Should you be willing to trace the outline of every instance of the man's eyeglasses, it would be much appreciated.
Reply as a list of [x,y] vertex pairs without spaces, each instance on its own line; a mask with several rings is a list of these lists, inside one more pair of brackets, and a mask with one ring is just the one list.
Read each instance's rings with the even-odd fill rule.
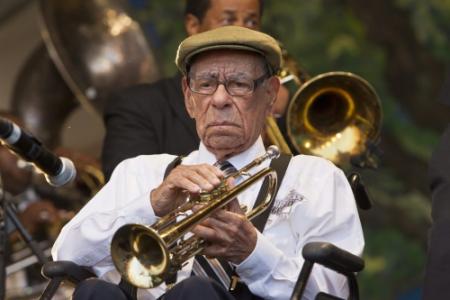
[[266,72],[265,74],[260,77],[256,79],[244,78],[245,77],[237,78],[232,78],[221,81],[216,78],[212,77],[198,78],[192,77],[188,77],[188,83],[189,87],[193,92],[204,95],[210,95],[214,94],[220,84],[223,84],[225,88],[229,95],[234,96],[246,96],[252,94],[258,86],[265,80],[270,77],[270,73]]

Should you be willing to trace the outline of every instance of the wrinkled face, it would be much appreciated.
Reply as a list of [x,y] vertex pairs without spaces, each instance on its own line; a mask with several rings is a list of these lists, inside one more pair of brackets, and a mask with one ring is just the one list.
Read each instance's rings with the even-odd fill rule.
[[[183,78],[183,86],[186,107],[190,116],[196,120],[197,131],[205,146],[221,160],[246,150],[254,143],[260,134],[265,123],[265,119],[270,113],[271,107],[276,97],[279,86],[279,80],[275,77],[264,77],[267,71],[262,58],[256,54],[250,52],[229,50],[217,50],[199,54],[194,60],[187,78]],[[253,91],[246,95],[240,96],[231,96],[222,82],[228,82],[228,91],[239,89],[241,82],[252,81],[263,77],[262,82],[256,85]],[[201,87],[208,87],[210,82],[215,82],[217,79],[220,83],[210,96],[192,91],[188,84],[194,81],[199,82]]]

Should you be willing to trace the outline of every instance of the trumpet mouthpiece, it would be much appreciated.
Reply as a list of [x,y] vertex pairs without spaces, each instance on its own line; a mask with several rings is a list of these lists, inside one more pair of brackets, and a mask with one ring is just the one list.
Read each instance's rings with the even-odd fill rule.
[[268,157],[268,158],[273,159],[278,158],[280,154],[279,148],[277,146],[273,145],[272,145],[268,147],[266,153]]

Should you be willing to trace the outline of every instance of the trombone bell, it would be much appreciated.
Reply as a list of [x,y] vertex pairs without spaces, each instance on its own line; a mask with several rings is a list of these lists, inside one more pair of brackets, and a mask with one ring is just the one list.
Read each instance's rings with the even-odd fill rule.
[[310,154],[326,158],[339,165],[350,161],[351,157],[367,152],[368,145],[375,144],[379,137],[381,124],[381,107],[378,96],[373,88],[367,81],[356,75],[348,72],[329,72],[317,76],[309,80],[301,86],[292,99],[287,111],[287,126],[288,136],[293,146],[298,153]]

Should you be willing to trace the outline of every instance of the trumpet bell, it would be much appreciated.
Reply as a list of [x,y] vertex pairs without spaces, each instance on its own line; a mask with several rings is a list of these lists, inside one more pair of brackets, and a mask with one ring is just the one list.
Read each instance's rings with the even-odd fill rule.
[[116,268],[126,281],[131,282],[137,287],[142,288],[152,288],[161,284],[164,280],[170,263],[168,247],[157,231],[148,226],[133,224],[123,226],[115,233],[115,237],[112,241],[111,246],[111,255]]
[[375,143],[379,136],[382,114],[378,96],[373,88],[367,81],[356,75],[348,72],[329,72],[317,76],[304,83],[294,96],[288,108],[287,117],[288,122],[287,126],[288,136],[295,150],[300,153],[320,156],[328,159],[339,165],[346,164],[351,157],[366,152],[369,143]]

